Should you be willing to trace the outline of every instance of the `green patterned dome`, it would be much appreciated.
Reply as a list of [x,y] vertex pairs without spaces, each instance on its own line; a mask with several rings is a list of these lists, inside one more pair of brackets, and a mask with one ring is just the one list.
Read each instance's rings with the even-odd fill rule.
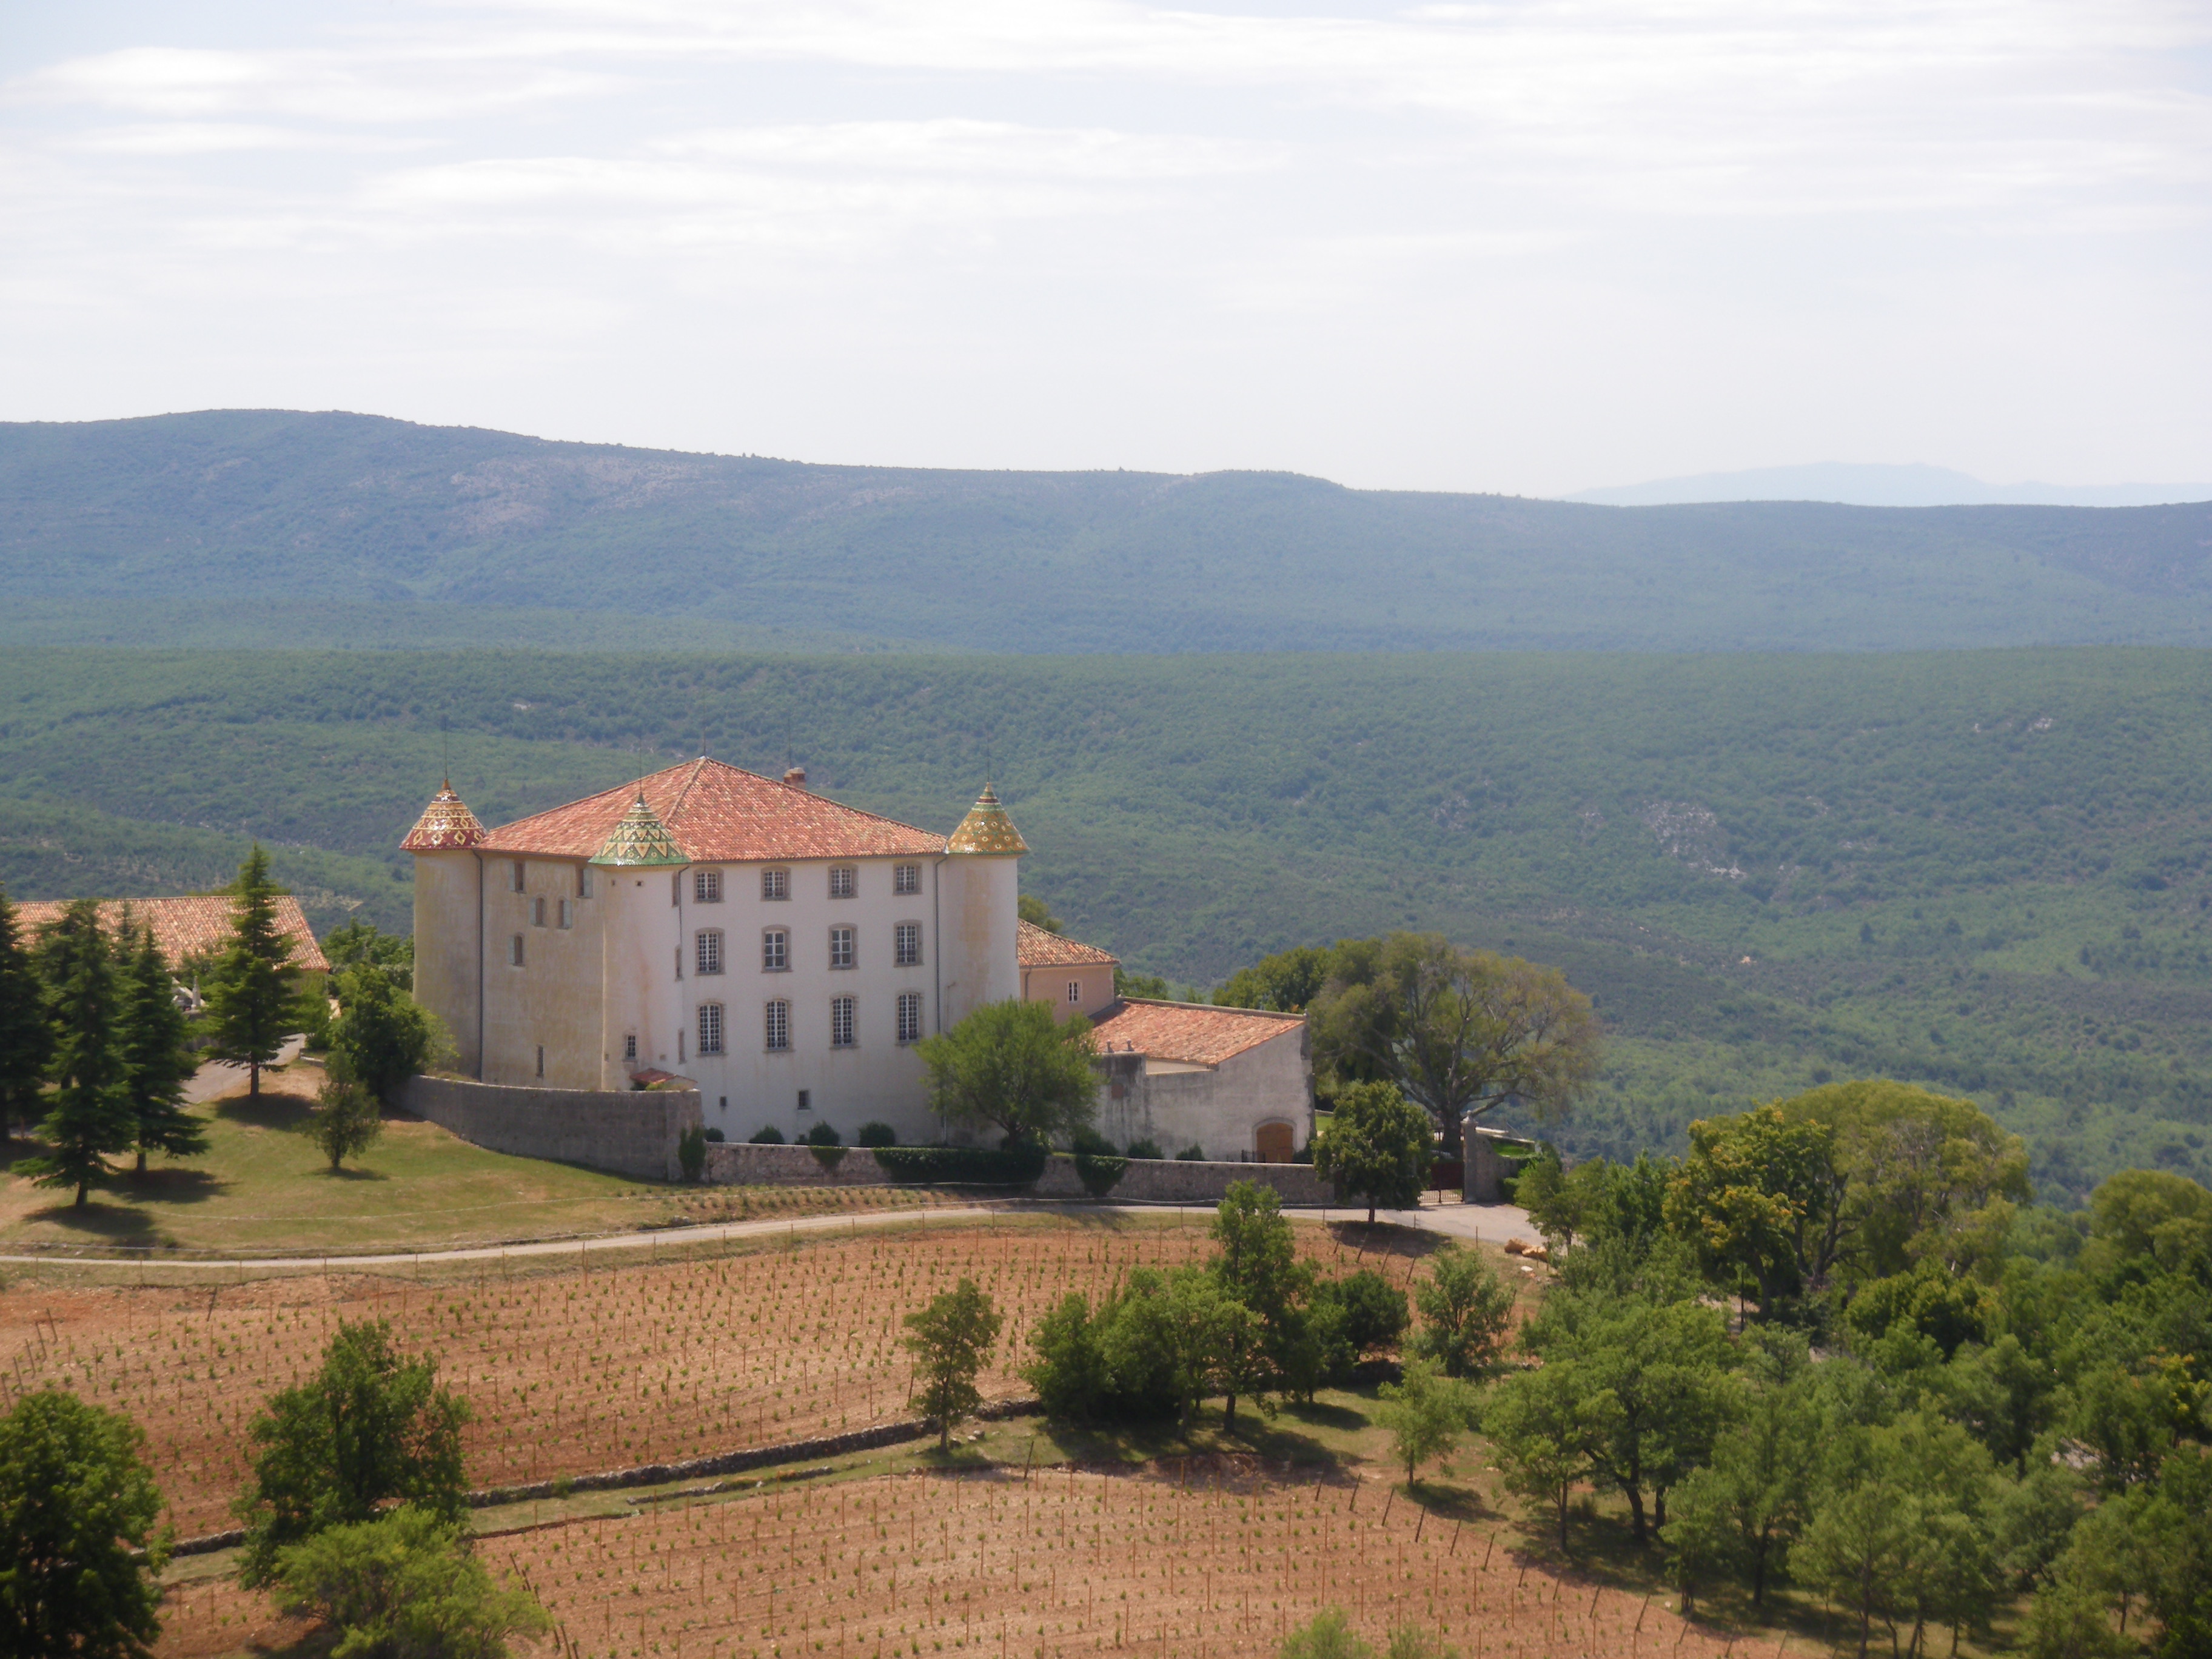
[[676,844],[671,832],[648,805],[641,791],[590,863],[625,867],[682,866],[690,862]]
[[981,797],[947,842],[948,852],[957,854],[1019,856],[1030,850],[995,795],[992,786],[988,781]]

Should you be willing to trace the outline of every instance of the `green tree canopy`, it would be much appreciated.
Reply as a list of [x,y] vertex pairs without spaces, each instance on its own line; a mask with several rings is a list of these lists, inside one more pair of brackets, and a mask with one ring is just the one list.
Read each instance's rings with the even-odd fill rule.
[[1395,1456],[1406,1467],[1407,1487],[1413,1486],[1419,1468],[1449,1455],[1474,1418],[1475,1404],[1472,1389],[1429,1360],[1415,1358],[1407,1362],[1399,1382],[1380,1386],[1375,1420],[1391,1435]]
[[434,1359],[404,1358],[393,1348],[387,1322],[341,1322],[314,1379],[273,1395],[249,1431],[255,1451],[252,1481],[236,1505],[248,1534],[241,1561],[241,1581],[253,1585],[270,1582],[281,1549],[334,1527],[372,1520],[382,1506],[395,1500],[416,1505],[433,1516],[458,1522],[463,1513],[465,1483],[459,1432],[471,1416],[465,1402],[438,1385]]
[[248,1066],[250,1097],[258,1097],[261,1068],[276,1058],[285,1036],[300,1025],[289,943],[278,929],[275,901],[283,892],[271,879],[267,854],[255,843],[230,890],[236,897],[232,939],[216,957],[207,994],[215,1057]]
[[954,1290],[939,1294],[927,1306],[906,1316],[906,1346],[915,1356],[920,1381],[919,1401],[924,1414],[940,1427],[940,1449],[949,1449],[951,1428],[974,1413],[981,1401],[975,1383],[1001,1328],[1002,1319],[989,1298],[972,1280],[963,1277]]
[[160,1574],[168,1557],[171,1538],[155,1530],[163,1503],[142,1456],[143,1435],[128,1419],[54,1390],[24,1395],[0,1422],[0,1653],[26,1656],[83,1656],[85,1659],[142,1659],[159,1633]]
[[1212,1000],[1216,1006],[1245,1007],[1293,1013],[1305,1012],[1333,975],[1340,971],[1338,947],[1297,946],[1237,971],[1212,993]]
[[1413,1298],[1424,1322],[1413,1341],[1413,1351],[1455,1379],[1480,1377],[1491,1369],[1504,1349],[1515,1300],[1514,1292],[1478,1249],[1449,1242],[1430,1256],[1431,1274],[1414,1287]]
[[1346,957],[1312,1006],[1317,1065],[1335,1068],[1355,1056],[1391,1079],[1434,1118],[1450,1154],[1459,1152],[1462,1115],[1516,1098],[1542,1113],[1563,1113],[1596,1071],[1599,1030],[1588,996],[1571,987],[1559,971],[1485,951],[1462,950],[1437,934],[1393,933],[1370,957]]
[[382,1127],[381,1112],[375,1096],[356,1079],[344,1055],[332,1053],[318,1088],[318,1108],[306,1127],[308,1137],[328,1160],[333,1174],[342,1169],[344,1159],[364,1152],[380,1138]]
[[510,1636],[541,1633],[551,1628],[551,1619],[520,1584],[495,1583],[475,1553],[462,1526],[421,1507],[407,1504],[374,1519],[331,1528],[279,1552],[275,1574],[278,1606],[288,1613],[315,1617],[337,1631],[340,1639],[333,1653],[347,1659],[503,1659]]
[[1417,1207],[1433,1154],[1433,1129],[1428,1115],[1407,1101],[1395,1084],[1376,1082],[1351,1085],[1338,1096],[1335,1110],[1314,1140],[1314,1166],[1320,1175],[1367,1201],[1370,1226],[1377,1208],[1405,1209]]
[[443,1034],[436,1019],[390,975],[372,965],[357,965],[336,976],[343,1012],[331,1030],[331,1053],[335,1060],[342,1060],[351,1076],[386,1103],[393,1103],[402,1085],[428,1065],[442,1045]]
[[43,1115],[40,1098],[52,1044],[40,981],[29,942],[23,938],[20,916],[0,885],[0,1142],[12,1134],[16,1123],[29,1124]]
[[127,926],[118,936],[121,992],[120,1064],[123,1094],[132,1121],[137,1171],[143,1173],[149,1151],[173,1158],[199,1156],[209,1149],[204,1122],[185,1109],[183,1090],[197,1069],[197,1060],[189,1047],[189,1023],[177,1000],[177,988],[149,927],[134,933]]
[[1052,933],[1058,934],[1063,932],[1062,925],[1044,900],[1034,894],[1021,894],[1018,900],[1018,914],[1020,919]]
[[320,946],[335,977],[352,969],[368,968],[379,971],[400,989],[411,992],[415,953],[412,934],[385,934],[366,918],[358,915],[323,936]]
[[933,1102],[951,1123],[996,1127],[1009,1142],[1061,1140],[1091,1125],[1096,1111],[1097,1081],[1091,1068],[1091,1023],[1079,1015],[1056,1022],[1051,1006],[1037,1001],[1007,1000],[979,1007],[949,1031],[924,1040],[917,1048],[930,1074]]
[[38,960],[53,1039],[50,1065],[57,1087],[41,1131],[48,1151],[15,1167],[42,1186],[75,1188],[76,1207],[86,1205],[90,1184],[109,1173],[106,1157],[131,1148],[136,1129],[125,1089],[121,1035],[125,1004],[111,944],[102,931],[94,901],[73,901],[40,940]]

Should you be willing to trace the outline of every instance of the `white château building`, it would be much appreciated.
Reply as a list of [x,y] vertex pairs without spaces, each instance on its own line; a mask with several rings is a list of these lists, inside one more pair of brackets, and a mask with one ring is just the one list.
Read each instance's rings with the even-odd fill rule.
[[[770,1125],[793,1137],[825,1121],[848,1139],[869,1120],[888,1122],[908,1143],[937,1137],[916,1043],[987,1003],[1025,996],[1114,1023],[1113,957],[1018,922],[1018,867],[1028,848],[988,785],[951,836],[940,836],[840,804],[809,790],[801,768],[775,780],[703,757],[489,830],[445,784],[401,845],[415,857],[416,994],[451,1030],[462,1072],[491,1084],[614,1091],[675,1076],[696,1083],[707,1125],[737,1140]],[[1233,1123],[1198,1098],[1152,1130],[1225,1156],[1285,1156],[1291,1133],[1310,1133],[1301,1019],[1294,1042],[1265,1047],[1297,1060],[1256,1102],[1248,1084],[1226,1088]],[[1125,1036],[1118,1069],[1102,1065],[1102,1107],[1123,1101],[1145,1058]],[[1251,1016],[1255,1042],[1287,1035],[1285,1016]],[[1154,1011],[1144,1021],[1176,1047],[1176,1016]],[[1242,1011],[1192,1008],[1189,1018],[1218,1025]],[[1188,1057],[1162,1055],[1158,1064],[1188,1069]]]

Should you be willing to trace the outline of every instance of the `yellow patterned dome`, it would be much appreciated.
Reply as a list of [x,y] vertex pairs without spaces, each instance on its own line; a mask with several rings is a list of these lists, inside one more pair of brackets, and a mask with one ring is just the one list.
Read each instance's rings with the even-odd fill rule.
[[677,845],[671,832],[647,803],[642,789],[590,863],[625,867],[678,866],[690,862]]
[[982,793],[948,842],[948,852],[962,854],[1020,856],[1030,850],[995,795],[992,785],[987,782]]
[[401,844],[401,851],[421,852],[465,849],[477,846],[486,839],[486,830],[453,789],[449,776]]

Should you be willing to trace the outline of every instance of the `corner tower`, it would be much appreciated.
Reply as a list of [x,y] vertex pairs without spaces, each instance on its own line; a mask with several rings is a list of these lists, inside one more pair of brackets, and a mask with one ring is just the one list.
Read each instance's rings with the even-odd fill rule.
[[476,848],[487,838],[484,828],[454,792],[448,777],[399,846],[414,857],[415,1000],[441,1019],[456,1045],[460,1069],[480,1076],[483,865]]
[[690,860],[666,825],[649,805],[641,786],[631,805],[590,860],[605,883],[603,929],[600,1088],[629,1088],[633,1074],[649,1066],[681,1064],[678,1035],[683,1025],[681,872]]
[[947,856],[939,881],[945,910],[939,922],[939,949],[944,974],[940,1015],[942,1027],[948,1029],[984,1004],[1018,998],[1021,993],[1018,954],[1018,860],[1029,849],[987,781],[981,796],[947,842]]

